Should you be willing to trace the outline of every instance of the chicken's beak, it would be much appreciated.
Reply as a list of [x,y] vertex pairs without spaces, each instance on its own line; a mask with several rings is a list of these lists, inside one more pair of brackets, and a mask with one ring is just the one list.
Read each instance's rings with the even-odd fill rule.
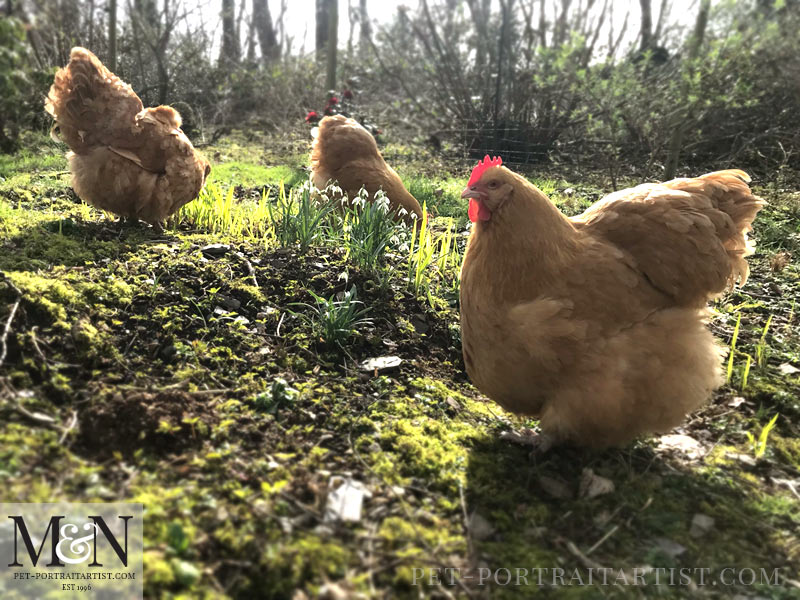
[[468,214],[470,219],[473,223],[479,221],[487,221],[491,219],[491,212],[483,201],[489,196],[477,185],[466,188],[461,195],[462,199],[469,199],[469,209]]
[[461,194],[461,199],[480,199],[486,195],[479,190],[477,186],[473,186],[464,189]]

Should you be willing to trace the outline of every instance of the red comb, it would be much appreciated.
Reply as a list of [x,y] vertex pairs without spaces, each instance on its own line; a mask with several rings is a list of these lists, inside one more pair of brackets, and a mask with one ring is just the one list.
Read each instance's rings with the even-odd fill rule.
[[503,165],[501,157],[490,158],[488,154],[487,154],[482,161],[479,161],[472,171],[467,187],[470,187],[478,182],[485,171],[491,167]]

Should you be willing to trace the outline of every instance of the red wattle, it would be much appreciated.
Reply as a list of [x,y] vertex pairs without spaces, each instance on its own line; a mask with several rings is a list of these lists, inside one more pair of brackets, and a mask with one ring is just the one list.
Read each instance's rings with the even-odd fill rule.
[[491,216],[491,211],[482,203],[473,198],[470,197],[468,213],[470,219],[473,223],[479,220],[484,221],[490,220]]

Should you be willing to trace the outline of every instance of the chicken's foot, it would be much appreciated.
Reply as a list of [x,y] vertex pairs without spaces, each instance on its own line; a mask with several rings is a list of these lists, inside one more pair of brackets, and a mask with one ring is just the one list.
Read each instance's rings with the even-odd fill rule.
[[502,433],[499,437],[503,440],[518,444],[532,447],[532,454],[536,455],[540,455],[545,453],[555,445],[555,438],[542,432],[538,433],[531,429],[526,427],[519,431],[507,431]]

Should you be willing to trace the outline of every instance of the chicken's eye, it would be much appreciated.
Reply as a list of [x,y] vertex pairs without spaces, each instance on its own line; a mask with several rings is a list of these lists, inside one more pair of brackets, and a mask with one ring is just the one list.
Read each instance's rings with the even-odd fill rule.
[[496,181],[490,181],[488,185],[489,188],[497,188],[498,184],[498,182]]

